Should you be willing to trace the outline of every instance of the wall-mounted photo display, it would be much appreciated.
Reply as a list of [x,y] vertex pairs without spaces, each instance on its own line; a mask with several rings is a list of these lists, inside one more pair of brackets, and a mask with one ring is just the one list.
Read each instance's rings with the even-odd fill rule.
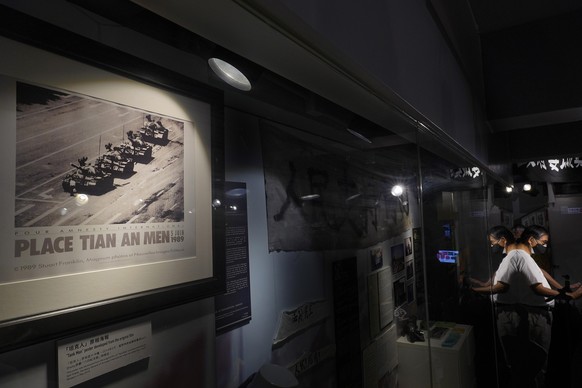
[[[97,306],[104,321],[110,309],[126,306],[125,313],[171,303],[177,295],[190,298],[212,295],[222,289],[224,265],[213,260],[213,252],[223,258],[224,232],[215,233],[213,227],[223,216],[223,209],[212,209],[213,200],[221,202],[223,175],[219,159],[212,156],[213,141],[220,142],[221,125],[212,120],[222,108],[221,94],[200,89],[196,99],[149,82],[145,83],[122,70],[115,73],[93,66],[89,57],[86,64],[8,39],[0,38],[1,47],[15,54],[0,63],[0,97],[3,109],[0,115],[3,137],[1,157],[3,189],[0,194],[0,232],[12,242],[1,245],[0,282],[0,330],[18,333],[28,331],[17,324],[38,325],[48,317],[63,324],[51,325],[64,331],[75,325],[89,324]],[[121,53],[105,53],[96,48],[95,55],[119,55],[131,69],[132,62]],[[7,345],[19,335],[1,335],[0,346]],[[147,63],[133,58],[146,71]],[[131,298],[143,298],[141,303],[131,303]],[[75,313],[75,320],[64,316]]]
[[393,273],[395,278],[397,278],[404,275],[403,271],[405,270],[405,257],[404,244],[400,243],[391,247],[391,260]]
[[374,271],[379,269],[382,268],[383,264],[383,248],[382,246],[378,246],[370,249],[370,259],[371,271]]
[[405,256],[411,256],[413,253],[412,237],[411,236],[404,238],[405,250]]

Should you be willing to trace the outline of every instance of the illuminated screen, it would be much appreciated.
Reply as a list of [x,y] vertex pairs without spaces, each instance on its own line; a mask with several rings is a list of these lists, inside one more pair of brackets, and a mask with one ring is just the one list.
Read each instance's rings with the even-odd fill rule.
[[439,250],[437,254],[437,259],[442,263],[456,263],[457,261],[458,254],[459,252],[455,250]]

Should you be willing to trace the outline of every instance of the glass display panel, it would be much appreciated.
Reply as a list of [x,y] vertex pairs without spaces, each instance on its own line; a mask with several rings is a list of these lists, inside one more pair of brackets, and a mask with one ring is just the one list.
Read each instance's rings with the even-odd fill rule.
[[458,387],[497,386],[497,349],[494,332],[492,304],[489,297],[474,292],[470,287],[477,282],[487,282],[492,275],[492,261],[487,243],[487,233],[492,206],[487,187],[487,177],[475,163],[456,156],[451,152],[445,152],[427,142],[420,142],[420,163],[422,178],[422,221],[426,276],[426,302],[419,317],[429,339],[429,356],[428,367],[430,378],[414,382],[435,386]]

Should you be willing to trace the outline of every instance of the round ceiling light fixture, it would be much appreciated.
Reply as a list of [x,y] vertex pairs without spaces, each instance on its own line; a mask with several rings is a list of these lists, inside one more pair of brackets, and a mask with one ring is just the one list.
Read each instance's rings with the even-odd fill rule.
[[225,61],[217,58],[211,58],[207,61],[209,65],[216,75],[222,80],[228,84],[240,90],[245,91],[250,91],[252,87],[250,82],[246,76],[239,70],[236,67]]

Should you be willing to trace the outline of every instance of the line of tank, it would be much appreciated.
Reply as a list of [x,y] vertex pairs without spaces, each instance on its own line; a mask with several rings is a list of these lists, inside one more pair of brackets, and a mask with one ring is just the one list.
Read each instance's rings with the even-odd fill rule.
[[62,183],[63,190],[73,195],[77,193],[98,194],[113,189],[114,176],[128,176],[133,173],[135,163],[148,163],[152,158],[152,144],[164,145],[168,143],[168,129],[164,127],[161,120],[155,120],[151,115],[147,115],[144,124],[137,133],[130,130],[127,134],[127,141],[122,142],[119,146],[113,146],[111,142],[105,145],[107,152],[96,159],[94,163],[87,163],[88,157],[78,158],[78,164],[70,163],[75,168],[63,178]]

